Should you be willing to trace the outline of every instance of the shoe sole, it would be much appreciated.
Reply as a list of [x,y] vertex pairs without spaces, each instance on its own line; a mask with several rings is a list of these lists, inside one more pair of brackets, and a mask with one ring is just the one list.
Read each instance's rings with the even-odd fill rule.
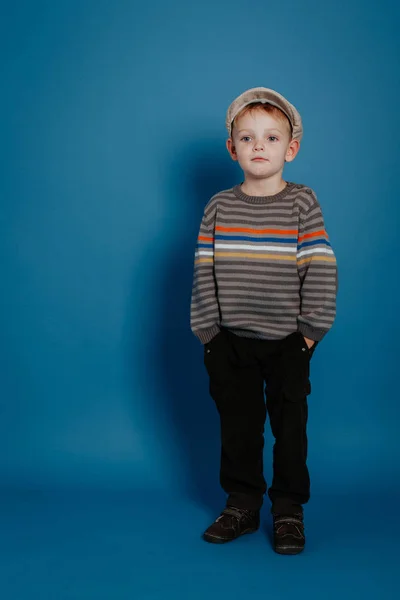
[[215,536],[209,535],[211,534],[204,533],[202,537],[206,542],[217,544],[221,544],[233,541],[237,539],[243,535],[248,534],[255,533],[258,529],[259,528],[255,529],[248,529],[242,532],[237,536],[233,538],[229,538],[227,539]]
[[274,548],[274,549],[276,553],[286,555],[295,555],[301,553],[304,549],[304,547],[301,548],[293,546],[278,546]]

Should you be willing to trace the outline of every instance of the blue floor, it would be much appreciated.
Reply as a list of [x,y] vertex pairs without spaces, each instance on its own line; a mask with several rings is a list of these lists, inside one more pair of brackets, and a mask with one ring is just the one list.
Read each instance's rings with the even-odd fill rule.
[[397,506],[400,498],[379,509],[383,499],[371,496],[360,506],[360,500],[342,496],[335,498],[314,497],[305,510],[307,548],[302,555],[285,557],[275,554],[270,547],[270,518],[267,503],[263,510],[263,526],[258,532],[224,545],[212,545],[202,541],[200,534],[216,515],[211,506],[202,506],[185,499],[133,492],[96,492],[2,491],[0,505],[0,596],[2,600],[38,599],[43,600],[113,600],[170,599],[179,600],[226,598],[231,599],[274,598],[278,600],[310,598],[322,599],[400,599],[398,572],[400,528]]

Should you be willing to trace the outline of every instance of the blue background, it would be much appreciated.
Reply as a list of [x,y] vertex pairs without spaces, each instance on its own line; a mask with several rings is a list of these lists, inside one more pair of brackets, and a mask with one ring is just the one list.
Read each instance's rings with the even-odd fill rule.
[[[194,248],[204,206],[214,193],[240,182],[242,174],[225,149],[225,112],[230,102],[248,87],[267,86],[285,95],[301,112],[305,132],[299,156],[285,167],[284,178],[313,187],[318,197],[339,266],[338,317],[313,359],[309,427],[309,462],[313,497],[306,511],[311,535],[309,553],[290,561],[297,576],[297,595],[314,589],[304,574],[305,560],[318,598],[319,578],[331,577],[334,563],[342,575],[325,595],[353,585],[366,596],[382,589],[391,597],[397,516],[386,530],[383,515],[395,512],[399,494],[398,300],[398,198],[399,8],[397,3],[287,1],[283,3],[221,1],[145,3],[93,1],[1,3],[0,191],[1,207],[1,323],[0,477],[4,526],[9,529],[3,540],[6,598],[26,597],[25,589],[40,589],[41,598],[129,598],[135,592],[137,598],[194,598],[249,589],[292,594],[291,581],[265,580],[268,569],[288,569],[273,553],[261,533],[217,550],[200,541],[200,533],[221,508],[224,498],[218,484],[219,422],[209,394],[201,346],[189,329],[189,316]],[[72,562],[84,527],[88,546],[77,563]],[[102,545],[107,573],[88,559]],[[267,425],[266,474],[270,482],[271,435]],[[127,555],[139,551],[134,576]],[[162,576],[148,579],[155,564]],[[96,538],[101,521],[104,538]],[[360,553],[363,558],[346,567]]]

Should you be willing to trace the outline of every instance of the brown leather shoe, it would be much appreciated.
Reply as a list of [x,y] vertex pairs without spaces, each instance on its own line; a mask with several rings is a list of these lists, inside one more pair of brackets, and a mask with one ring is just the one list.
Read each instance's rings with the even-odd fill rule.
[[297,554],[304,550],[305,542],[305,538],[303,518],[302,514],[295,514],[293,515],[274,515],[274,549],[277,553],[289,555]]
[[203,539],[211,543],[223,543],[231,541],[242,535],[255,532],[259,528],[260,522],[260,515],[259,511],[253,511],[246,509],[239,508],[231,506],[227,506],[216,520],[203,534]]

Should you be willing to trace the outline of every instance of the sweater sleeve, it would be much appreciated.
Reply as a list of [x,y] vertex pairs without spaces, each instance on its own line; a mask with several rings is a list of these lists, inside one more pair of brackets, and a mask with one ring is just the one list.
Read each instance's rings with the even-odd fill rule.
[[336,315],[336,297],[338,284],[336,259],[327,234],[321,209],[317,199],[313,193],[312,204],[300,218],[297,257],[298,271],[301,283],[301,311],[298,317],[298,329],[305,337],[319,342],[332,326]]
[[191,302],[190,319],[191,330],[203,344],[207,343],[220,332],[220,314],[214,270],[214,235],[213,226],[206,214],[204,214],[201,223],[195,252],[193,281]]

